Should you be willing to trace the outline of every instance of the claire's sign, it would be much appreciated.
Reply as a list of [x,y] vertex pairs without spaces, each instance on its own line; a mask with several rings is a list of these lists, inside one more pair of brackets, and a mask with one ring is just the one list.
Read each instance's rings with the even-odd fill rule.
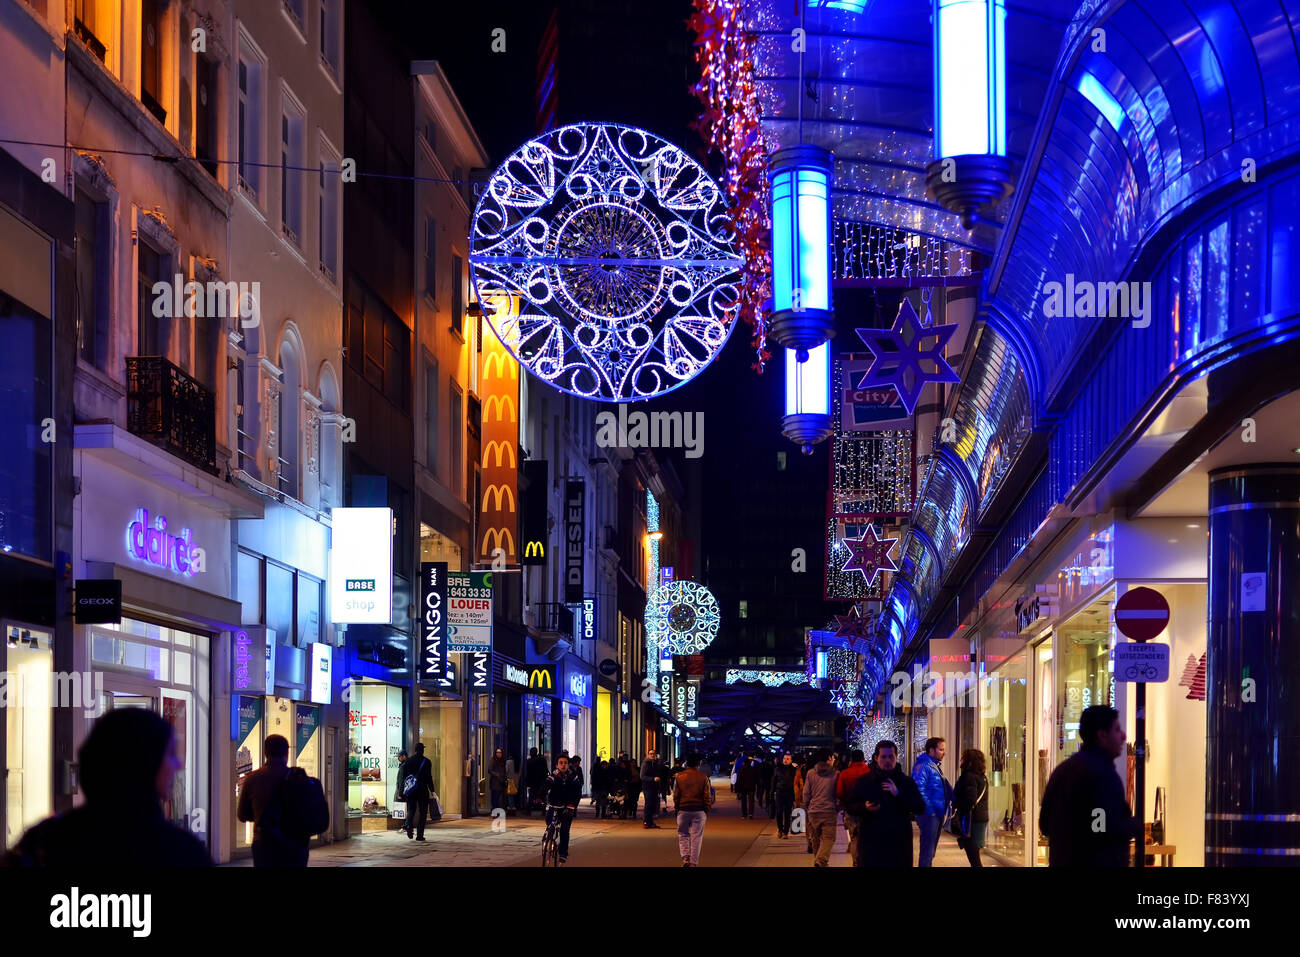
[[187,528],[178,529],[178,534],[170,534],[167,517],[159,515],[151,517],[148,509],[142,508],[137,511],[136,519],[128,524],[126,532],[126,543],[128,555],[138,561],[190,577],[205,570],[205,554],[202,548],[194,545],[191,531]]

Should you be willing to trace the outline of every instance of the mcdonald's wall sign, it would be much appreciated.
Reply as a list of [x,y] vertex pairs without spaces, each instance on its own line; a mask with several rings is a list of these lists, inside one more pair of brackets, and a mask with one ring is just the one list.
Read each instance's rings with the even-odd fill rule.
[[547,560],[546,549],[549,536],[547,522],[548,463],[544,460],[530,460],[523,462],[522,470],[526,488],[521,494],[520,537],[523,549],[521,561],[522,565],[545,565]]
[[478,540],[475,544],[475,562],[481,566],[492,564],[500,548],[506,567],[518,567],[520,563],[518,536],[520,532],[518,490],[519,364],[500,341],[485,317],[482,325],[479,381],[482,412],[481,431],[482,450],[481,473],[481,499],[479,503]]

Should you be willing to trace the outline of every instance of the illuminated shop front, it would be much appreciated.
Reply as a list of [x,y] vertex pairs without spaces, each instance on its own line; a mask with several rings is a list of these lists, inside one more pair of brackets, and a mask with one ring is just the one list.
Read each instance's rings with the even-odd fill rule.
[[4,748],[7,790],[5,806],[5,849],[11,848],[28,828],[53,812],[53,715],[49,700],[53,684],[53,631],[5,622],[4,641],[0,648],[0,671],[5,677],[5,729]]
[[349,834],[388,829],[397,826],[392,816],[399,769],[398,754],[408,748],[406,741],[406,690],[399,686],[366,679],[355,679],[352,685],[348,717],[348,750],[346,766],[347,814]]
[[[321,778],[323,769],[322,726],[323,710],[321,706],[276,696],[237,695],[235,703],[235,803],[236,809],[244,778],[263,764],[263,743],[268,736],[275,734],[284,737],[289,743],[288,766],[302,768],[311,777]],[[254,822],[238,822],[235,827],[235,848],[251,848]]]
[[260,514],[260,503],[251,496],[212,477],[195,477],[196,486],[184,495],[138,471],[129,453],[148,454],[146,443],[116,428],[95,426],[78,433],[74,462],[83,492],[76,498],[77,552],[75,556],[76,578],[121,581],[121,621],[75,625],[74,669],[89,680],[90,709],[73,708],[74,749],[79,748],[97,715],[116,708],[145,707],[156,712],[172,724],[177,756],[183,763],[163,804],[165,817],[206,842],[215,858],[222,860],[233,839],[233,787],[228,795],[213,778],[215,755],[224,753],[231,699],[226,681],[217,679],[230,637],[240,629],[241,609],[232,590],[232,519]]

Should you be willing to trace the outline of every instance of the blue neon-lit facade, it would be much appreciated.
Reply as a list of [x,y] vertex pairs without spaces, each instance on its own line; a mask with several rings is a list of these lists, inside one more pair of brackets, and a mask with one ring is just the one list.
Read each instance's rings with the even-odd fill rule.
[[[995,585],[1022,564],[1031,549],[1063,528],[1072,507],[1116,483],[1120,455],[1180,391],[1272,350],[1274,355],[1300,341],[1300,245],[1293,222],[1300,203],[1300,176],[1286,165],[1300,155],[1300,69],[1295,30],[1280,11],[1247,2],[1200,2],[1194,18],[1183,5],[1136,0],[1096,6],[1071,25],[1045,92],[1042,123],[1024,169],[981,294],[973,357],[944,414],[955,420],[956,438],[940,445],[922,480],[911,529],[902,543],[903,571],[883,604],[877,642],[890,653],[884,677],[930,639],[952,636]],[[1056,315],[1045,308],[1051,283],[1069,276],[1076,282],[1150,282],[1144,314],[1099,319],[1088,315]],[[1271,169],[1248,175],[1263,154],[1278,161]],[[1094,49],[1092,30],[1105,26],[1106,50]]]
[[936,156],[941,157],[982,154],[1004,156],[1006,152],[1006,12],[1003,0],[935,0],[934,13],[935,34]]

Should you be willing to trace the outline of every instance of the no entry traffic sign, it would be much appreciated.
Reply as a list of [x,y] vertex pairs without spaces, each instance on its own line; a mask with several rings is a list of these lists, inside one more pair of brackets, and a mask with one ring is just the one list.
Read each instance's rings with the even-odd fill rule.
[[1114,605],[1114,618],[1118,630],[1132,641],[1145,642],[1155,638],[1167,627],[1170,617],[1169,604],[1162,594],[1148,587],[1139,587],[1126,592]]

